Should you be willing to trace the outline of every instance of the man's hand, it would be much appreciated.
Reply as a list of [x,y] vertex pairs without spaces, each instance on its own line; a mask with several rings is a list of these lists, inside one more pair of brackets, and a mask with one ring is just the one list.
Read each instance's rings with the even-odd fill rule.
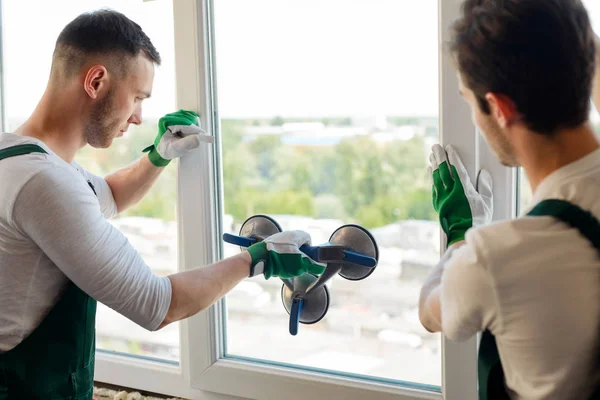
[[302,253],[299,249],[303,244],[310,244],[310,235],[301,231],[287,231],[270,236],[263,241],[250,246],[247,251],[204,267],[169,275],[172,289],[171,304],[160,329],[170,323],[189,317],[209,307],[229,292],[241,281],[250,276],[255,276],[264,273],[265,278],[276,276],[284,278],[289,278],[301,275],[305,273],[320,274],[324,271],[325,267],[321,264],[315,262]]
[[491,175],[485,170],[480,171],[477,181],[477,191],[469,179],[468,173],[456,151],[452,146],[446,146],[446,150],[436,143],[432,149],[429,171],[433,177],[433,184],[432,193],[434,209],[438,212],[441,225],[447,236],[449,246],[459,241],[464,240],[466,231],[474,226],[489,224],[492,219],[493,208],[492,181]]
[[248,251],[252,257],[251,268],[249,276],[252,277],[262,273],[268,279],[273,276],[284,278],[290,278],[301,275],[307,272],[318,275],[322,274],[325,268],[324,264],[317,263],[300,251],[300,247],[306,244],[310,245],[311,238],[308,233],[301,231],[285,231],[268,237],[263,241],[255,244],[249,247]]
[[213,137],[205,135],[204,131],[198,127],[197,122],[198,115],[194,112],[185,110],[181,110],[165,115],[159,120],[158,129],[158,133],[153,144],[145,149],[144,152],[149,152],[149,160],[156,166],[163,167],[169,164],[172,159],[177,158],[198,147],[201,141],[208,141],[212,142]]

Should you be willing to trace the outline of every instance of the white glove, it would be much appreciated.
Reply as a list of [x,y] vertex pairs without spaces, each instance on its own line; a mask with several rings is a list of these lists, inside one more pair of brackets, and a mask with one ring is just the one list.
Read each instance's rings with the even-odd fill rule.
[[255,276],[263,273],[267,280],[272,276],[277,276],[283,278],[290,278],[308,273],[319,275],[325,270],[325,264],[319,263],[313,260],[299,249],[304,245],[310,245],[311,239],[309,234],[303,231],[285,231],[268,237],[263,241],[257,243],[249,247],[248,250],[252,258],[250,276]]
[[431,150],[429,172],[433,178],[433,184],[432,193],[434,209],[438,212],[442,228],[448,237],[448,245],[460,240],[464,240],[464,235],[470,227],[488,224],[492,221],[493,209],[492,178],[488,171],[481,170],[477,178],[477,190],[471,183],[468,173],[455,149],[451,145],[446,146],[446,150],[436,143]]
[[168,160],[181,157],[190,151],[195,149],[199,146],[201,142],[214,143],[214,137],[208,135],[202,129],[195,125],[176,125],[167,127],[167,130],[162,137],[156,149],[158,153],[163,159]]

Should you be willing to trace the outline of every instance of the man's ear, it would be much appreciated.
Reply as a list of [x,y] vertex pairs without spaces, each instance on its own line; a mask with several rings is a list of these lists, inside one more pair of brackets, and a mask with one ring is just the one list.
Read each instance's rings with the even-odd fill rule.
[[108,86],[108,73],[106,68],[102,65],[95,65],[90,67],[85,75],[83,85],[86,92],[92,99],[96,99],[101,91],[105,90]]
[[490,107],[491,115],[502,128],[506,128],[518,118],[518,111],[515,103],[506,95],[493,93],[486,93],[485,98]]

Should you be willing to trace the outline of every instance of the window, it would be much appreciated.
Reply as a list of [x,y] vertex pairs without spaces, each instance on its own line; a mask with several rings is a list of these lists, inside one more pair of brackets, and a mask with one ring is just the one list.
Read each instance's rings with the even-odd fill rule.
[[[216,68],[222,145],[224,205],[223,230],[237,234],[243,221],[254,214],[268,214],[286,229],[308,230],[315,245],[325,243],[337,227],[353,222],[369,229],[379,245],[380,262],[374,273],[365,280],[355,282],[336,277],[328,284],[332,300],[324,320],[312,325],[300,325],[297,338],[287,332],[289,317],[281,303],[281,280],[257,278],[243,282],[227,298],[225,357],[252,359],[395,381],[441,386],[441,337],[425,332],[418,319],[418,296],[421,285],[440,257],[439,225],[431,205],[431,189],[426,172],[431,145],[439,141],[437,1],[410,2],[386,1],[325,1],[283,2],[267,0],[215,1],[215,6]],[[226,257],[240,251],[230,244],[224,248]]]
[[[62,28],[80,13],[106,7],[121,11],[141,25],[162,55],[163,63],[156,71],[152,98],[144,103],[144,124],[140,126],[131,126],[129,131],[123,138],[117,139],[109,150],[97,150],[87,147],[80,152],[76,160],[91,172],[103,176],[125,166],[142,155],[141,150],[153,141],[157,131],[157,121],[163,114],[175,110],[173,27],[173,19],[164,17],[172,15],[172,4],[167,1],[144,3],[137,1],[64,0],[49,2],[41,0],[34,0],[27,2],[3,2],[4,56],[4,106],[7,131],[12,131],[22,124],[34,109],[45,88],[50,69],[54,44]],[[170,166],[144,200],[135,207],[119,215],[112,222],[129,240],[156,274],[161,275],[177,272],[177,228],[175,207],[176,201],[176,166]],[[157,333],[150,333],[102,304],[98,304],[97,319],[97,348],[140,356],[156,358],[175,363],[179,361],[180,353],[178,324],[173,324]],[[31,34],[32,27],[45,34]]]
[[[325,243],[335,228],[352,221],[368,228],[379,242],[381,256],[379,269],[364,281],[349,282],[335,276],[330,285],[332,302],[325,318],[315,325],[302,325],[296,338],[287,333],[288,317],[279,300],[280,283],[276,280],[248,279],[212,311],[194,322],[198,333],[207,328],[214,337],[190,344],[192,355],[206,354],[191,370],[193,388],[249,398],[300,398],[304,392],[329,393],[335,398],[354,399],[365,398],[382,399],[392,395],[402,398],[476,398],[476,340],[456,344],[421,331],[416,311],[419,289],[426,272],[439,257],[439,229],[430,211],[430,185],[425,172],[430,145],[441,140],[457,145],[470,170],[475,170],[476,138],[467,107],[459,98],[455,73],[449,55],[442,53],[436,25],[447,27],[458,13],[460,1],[407,3],[392,1],[349,3],[340,1],[289,3],[270,1],[212,1],[202,5],[204,38],[199,39],[207,69],[201,86],[203,114],[218,139],[216,189],[210,199],[203,198],[202,220],[210,220],[210,204],[221,204],[219,229],[236,234],[245,218],[260,212],[272,216],[284,227],[308,230],[316,243]],[[235,254],[239,249],[220,243],[223,255]],[[439,68],[438,54],[444,54]]]

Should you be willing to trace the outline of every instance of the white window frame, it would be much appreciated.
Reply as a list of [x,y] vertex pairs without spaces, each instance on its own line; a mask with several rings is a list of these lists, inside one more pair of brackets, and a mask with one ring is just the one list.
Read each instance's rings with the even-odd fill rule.
[[[446,399],[477,400],[477,338],[458,344],[444,338],[442,346],[442,392],[438,393],[405,386],[374,382],[295,369],[222,358],[222,317],[225,305],[223,300],[208,310],[180,323],[181,357],[179,365],[169,365],[138,358],[99,352],[96,357],[96,381],[188,398],[213,400],[268,399],[306,400],[307,395],[314,399],[343,400],[365,399],[380,400]],[[212,0],[173,0],[175,37],[177,107],[200,111],[202,127],[217,138],[214,147],[207,145],[179,162],[178,187],[179,271],[215,262],[222,253],[220,218],[222,214],[222,190],[220,183],[221,159],[216,95],[215,52],[211,45],[213,32]],[[461,0],[438,0],[439,40],[439,119],[441,144],[451,143],[456,146],[473,180],[481,167],[491,171],[495,186],[494,219],[505,219],[515,215],[516,172],[499,164],[472,124],[469,109],[460,96],[453,61],[444,45],[447,41],[450,23],[459,15]]]

